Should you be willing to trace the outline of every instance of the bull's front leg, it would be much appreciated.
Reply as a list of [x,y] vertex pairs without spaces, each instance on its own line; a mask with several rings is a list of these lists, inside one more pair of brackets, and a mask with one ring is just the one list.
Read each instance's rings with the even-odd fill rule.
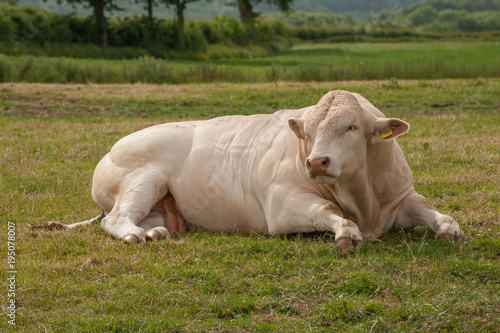
[[332,231],[335,235],[335,239],[338,248],[344,251],[360,247],[363,241],[363,238],[357,225],[352,221],[344,218],[341,209],[333,203],[315,194],[309,193],[289,193],[282,199],[275,199],[272,208],[271,216],[269,224],[269,231],[271,234],[280,235],[300,232],[305,233],[317,231]]
[[445,215],[437,212],[428,199],[420,195],[416,192],[413,192],[405,198],[402,203],[394,226],[403,228],[407,227],[426,226],[432,229],[435,233],[437,238],[445,240],[457,240],[459,241],[463,239],[463,233],[458,224],[451,216]]

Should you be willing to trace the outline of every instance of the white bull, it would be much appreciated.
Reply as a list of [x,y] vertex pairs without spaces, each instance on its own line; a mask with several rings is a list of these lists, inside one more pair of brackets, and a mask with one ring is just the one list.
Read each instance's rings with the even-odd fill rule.
[[442,239],[461,239],[463,234],[458,224],[449,216],[438,213],[427,199],[417,193],[412,186],[412,176],[401,149],[394,139],[409,130],[409,125],[402,120],[386,117],[362,96],[345,91],[331,91],[321,98],[318,104],[298,110],[282,110],[270,115],[230,116],[201,121],[170,123],[150,127],[129,135],[118,141],[99,163],[94,172],[92,192],[94,200],[104,213],[99,218],[66,226],[68,228],[102,219],[101,224],[104,229],[117,238],[129,243],[142,243],[149,239],[160,239],[168,237],[170,233],[181,233],[191,228],[230,232],[253,232],[275,235],[321,231],[333,231],[338,246],[345,250],[360,245],[364,238],[376,238],[390,228],[428,226]]

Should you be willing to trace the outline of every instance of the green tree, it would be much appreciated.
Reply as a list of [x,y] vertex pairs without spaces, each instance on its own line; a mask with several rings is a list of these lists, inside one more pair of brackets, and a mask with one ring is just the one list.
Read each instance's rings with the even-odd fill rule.
[[60,4],[65,1],[71,4],[84,4],[88,8],[93,8],[94,14],[98,29],[101,41],[101,47],[106,49],[108,45],[107,26],[107,20],[105,15],[105,11],[121,10],[116,3],[119,0],[56,0]]
[[236,0],[237,5],[239,10],[241,21],[245,23],[251,22],[259,15],[254,10],[254,6],[255,6],[263,2],[265,2],[270,5],[278,7],[281,11],[285,12],[289,10],[291,5],[292,5],[294,0]]
[[438,18],[439,13],[437,10],[430,6],[424,6],[417,9],[408,15],[408,19],[409,19],[413,26],[421,26],[425,24],[430,23],[434,21]]
[[0,0],[0,4],[6,4],[13,5],[17,5],[18,0]]

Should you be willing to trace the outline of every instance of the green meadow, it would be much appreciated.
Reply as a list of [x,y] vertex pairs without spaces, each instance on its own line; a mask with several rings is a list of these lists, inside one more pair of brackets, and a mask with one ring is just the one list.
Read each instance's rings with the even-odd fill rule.
[[[280,77],[269,83],[151,84],[95,84],[90,80],[80,84],[0,83],[0,250],[3,254],[0,268],[2,313],[0,327],[1,332],[425,332],[497,332],[500,325],[500,114],[500,80],[485,78],[433,80],[402,80],[395,74],[382,81],[289,82]],[[193,231],[167,241],[151,242],[144,246],[125,245],[94,225],[69,231],[32,231],[29,226],[55,220],[71,224],[100,214],[90,194],[93,167],[118,139],[136,130],[161,122],[208,118],[230,114],[270,113],[283,108],[298,108],[314,104],[331,89],[344,89],[361,93],[388,116],[409,121],[412,130],[398,140],[413,171],[416,190],[429,198],[439,211],[452,215],[465,231],[464,243],[441,242],[426,228],[391,231],[347,254],[336,251],[331,233],[278,237]],[[398,59],[419,68],[418,58],[446,53],[442,63],[471,60],[471,66],[499,66],[491,62],[496,44],[466,44],[442,44],[442,49],[425,52],[415,44],[404,44],[404,53],[398,45],[369,44],[364,50],[354,45],[299,47],[280,55],[283,68],[301,68],[306,63],[359,64],[376,68],[390,65],[389,59]],[[266,73],[277,58],[222,62],[212,65]],[[8,271],[8,227],[15,225],[15,297],[7,297]],[[11,298],[16,300],[16,327],[9,325],[6,304]],[[122,73],[124,62],[101,62]],[[64,60],[84,67],[91,62]],[[176,68],[189,67],[188,62],[172,64]],[[26,60],[6,58],[1,61],[21,62]]]
[[0,82],[87,83],[172,83],[176,84],[193,83],[227,82],[236,83],[294,81],[305,82],[326,82],[342,80],[430,79],[459,78],[500,77],[500,42],[487,41],[440,41],[393,43],[364,43],[360,35],[360,43],[316,44],[301,44],[270,57],[258,58],[236,58],[216,60],[163,60],[145,56],[135,60],[110,60],[0,56]]

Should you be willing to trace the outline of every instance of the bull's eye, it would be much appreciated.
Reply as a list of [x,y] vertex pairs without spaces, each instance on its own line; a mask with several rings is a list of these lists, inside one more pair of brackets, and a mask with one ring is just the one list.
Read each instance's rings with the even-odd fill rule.
[[354,125],[351,125],[348,127],[348,131],[354,131],[358,128]]

